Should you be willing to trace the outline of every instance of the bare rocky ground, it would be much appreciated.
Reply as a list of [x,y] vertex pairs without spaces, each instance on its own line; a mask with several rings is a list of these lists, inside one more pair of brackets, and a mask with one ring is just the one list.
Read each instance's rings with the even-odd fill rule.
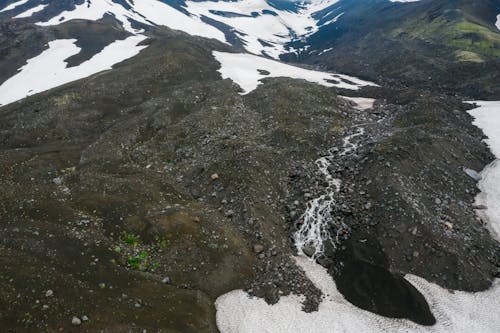
[[[475,182],[462,171],[463,166],[480,171],[491,159],[478,130],[473,128],[463,106],[455,99],[439,96],[422,96],[416,91],[393,91],[374,87],[358,93],[379,98],[374,111],[357,111],[334,90],[297,80],[271,79],[250,94],[241,97],[231,80],[220,80],[211,50],[230,50],[218,43],[165,30],[152,35],[149,48],[114,69],[27,99],[0,109],[0,259],[3,269],[0,274],[0,326],[9,332],[123,332],[216,332],[214,301],[220,295],[240,287],[272,303],[289,292],[308,295],[304,310],[314,311],[320,295],[289,257],[295,253],[291,238],[306,201],[324,191],[324,180],[317,174],[313,161],[336,145],[357,126],[367,123],[365,136],[360,137],[360,149],[354,154],[336,160],[331,169],[344,180],[338,216],[348,226],[339,242],[319,262],[329,268],[340,286],[349,272],[343,272],[340,263],[355,258],[393,276],[410,272],[452,289],[479,290],[487,288],[498,271],[498,246],[474,216],[472,201],[476,192]],[[347,290],[343,292],[356,304],[356,295]]]
[[[477,192],[476,181],[463,170],[480,170],[493,159],[492,155],[481,141],[482,133],[471,124],[472,119],[464,112],[467,108],[458,99],[406,91],[401,99],[380,99],[372,110],[359,112],[355,123],[346,134],[352,134],[361,127],[365,131],[354,140],[358,147],[349,154],[343,155],[341,139],[333,146],[329,172],[335,178],[342,179],[342,185],[336,197],[337,205],[333,208],[329,231],[333,242],[327,242],[326,254],[318,259],[319,263],[327,268],[335,279],[340,290],[348,300],[365,309],[391,317],[406,317],[423,324],[433,324],[434,320],[425,302],[402,277],[407,273],[415,274],[451,289],[474,291],[488,288],[493,278],[500,276],[498,244],[484,227],[485,222],[476,217],[474,201]],[[293,181],[294,195],[288,201],[303,202],[299,207],[289,206],[292,231],[302,223],[302,217],[294,213],[305,209],[305,201],[301,201],[301,188],[311,182],[305,178]],[[316,175],[316,198],[321,192],[321,175]]]

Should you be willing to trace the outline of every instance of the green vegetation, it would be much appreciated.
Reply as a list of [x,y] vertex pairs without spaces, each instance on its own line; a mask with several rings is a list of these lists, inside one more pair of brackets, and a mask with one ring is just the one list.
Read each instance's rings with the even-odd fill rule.
[[476,53],[470,51],[466,51],[460,50],[462,51],[458,51],[455,53],[456,57],[459,61],[472,62],[481,63],[485,61]]
[[115,253],[119,254],[123,261],[128,267],[139,270],[156,269],[161,265],[154,260],[155,255],[162,252],[167,248],[169,244],[168,240],[157,236],[153,242],[149,244],[141,243],[139,235],[130,234],[126,232],[122,232],[120,239],[120,244],[116,244],[112,249]]
[[128,258],[128,262],[129,266],[136,269],[140,269],[141,265],[145,265],[147,268],[147,260],[148,254],[146,251],[142,251],[136,256],[129,256]]
[[53,102],[55,105],[60,107],[69,105],[71,102],[82,99],[81,98],[81,96],[79,94],[75,93],[69,93],[61,96],[57,96],[53,98]]
[[[455,20],[447,20],[444,16],[430,21],[424,17],[419,17],[414,20],[408,22],[400,28],[393,30],[391,34],[393,38],[401,38],[407,36],[411,39],[419,39],[431,43],[441,44],[458,50],[455,54],[458,61],[471,61],[478,62],[485,61],[481,56],[490,57],[500,57],[500,33],[493,31],[488,28],[465,19]],[[421,24],[421,22],[426,22],[426,24]]]
[[156,237],[156,246],[158,250],[165,250],[168,246],[168,241],[166,239],[162,238]]
[[128,264],[131,268],[140,270],[145,269],[151,268],[155,269],[159,267],[159,263],[157,262],[152,262],[150,259],[150,254],[146,251],[141,251],[138,255],[132,256],[128,256],[127,264],[128,262]]
[[480,25],[464,20],[453,26],[456,31],[450,31],[450,44],[459,48],[469,51],[491,56],[500,56],[500,34],[492,31]]
[[131,245],[135,247],[138,246],[139,242],[139,240],[138,242],[139,237],[132,234],[128,234],[124,232],[122,235],[122,241],[127,244]]

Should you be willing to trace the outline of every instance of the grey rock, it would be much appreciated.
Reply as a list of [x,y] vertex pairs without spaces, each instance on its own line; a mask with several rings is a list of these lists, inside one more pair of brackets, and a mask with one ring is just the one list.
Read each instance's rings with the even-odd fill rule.
[[73,317],[71,322],[73,326],[80,326],[82,323],[81,319],[75,316]]
[[254,243],[253,248],[254,253],[260,254],[264,250],[264,246],[260,244],[255,244]]
[[478,181],[482,179],[482,176],[476,171],[472,169],[463,167],[463,170],[466,174],[475,180]]
[[314,247],[310,246],[304,246],[302,249],[302,250],[307,256],[311,257],[315,254],[316,250]]

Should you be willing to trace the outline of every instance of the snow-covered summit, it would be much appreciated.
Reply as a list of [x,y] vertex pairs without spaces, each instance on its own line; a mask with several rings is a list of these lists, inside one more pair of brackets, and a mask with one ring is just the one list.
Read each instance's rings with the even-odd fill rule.
[[133,34],[141,33],[144,28],[159,25],[186,32],[193,35],[211,38],[241,46],[250,53],[269,56],[275,58],[288,50],[285,44],[312,34],[318,30],[320,17],[314,14],[338,2],[338,0],[309,0],[305,1],[283,0],[194,1],[182,0],[76,0],[59,4],[49,1],[24,0],[11,2],[0,11],[13,18],[34,20],[39,26],[51,26],[77,19],[97,21],[107,16],[113,16],[125,30]]

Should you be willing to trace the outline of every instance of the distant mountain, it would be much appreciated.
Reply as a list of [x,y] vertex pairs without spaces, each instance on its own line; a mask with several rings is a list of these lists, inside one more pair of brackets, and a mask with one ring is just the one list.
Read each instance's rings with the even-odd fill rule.
[[197,36],[216,39],[243,51],[283,60],[314,65],[327,70],[343,71],[375,81],[403,85],[427,86],[444,91],[461,93],[475,97],[500,96],[499,88],[495,85],[500,71],[489,71],[492,66],[498,69],[500,56],[499,2],[494,0],[473,1],[469,0],[431,0],[409,1],[369,0],[328,0],[306,1],[267,0],[212,1],[158,0],[65,0],[59,1],[37,0],[7,0],[0,12],[0,52],[5,60],[0,63],[0,84],[8,79],[29,59],[47,49],[49,40],[72,39],[81,52],[68,54],[68,66],[76,66],[90,59],[112,43],[133,36],[147,36],[149,31],[159,26],[165,26]]
[[319,30],[318,20],[314,14],[334,4],[337,0],[299,1],[270,0],[210,1],[146,0],[139,1],[117,0],[95,0],[51,1],[24,0],[12,2],[2,10],[0,18],[11,18],[37,24],[39,26],[53,26],[77,19],[82,19],[95,21],[110,16],[129,33],[136,34],[155,25],[163,25],[195,35],[216,39],[240,46],[252,53],[263,54],[276,58],[285,51],[285,44],[312,34]]

